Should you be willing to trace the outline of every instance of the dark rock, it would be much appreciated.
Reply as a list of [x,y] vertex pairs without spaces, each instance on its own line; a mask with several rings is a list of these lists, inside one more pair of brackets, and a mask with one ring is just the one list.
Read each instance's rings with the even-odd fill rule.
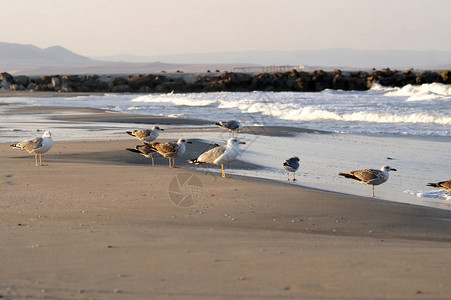
[[35,90],[37,86],[36,83],[31,82],[31,83],[28,84],[26,88],[28,90]]
[[127,83],[131,86],[130,87],[136,90],[140,90],[143,87],[153,88],[156,81],[155,82],[155,78],[153,75],[143,76],[142,76],[138,75],[140,76],[130,78]]
[[416,83],[419,84],[431,83],[436,82],[443,83],[443,77],[439,74],[435,72],[427,71],[426,71],[417,76]]
[[38,85],[47,85],[51,83],[52,77],[53,76],[49,76],[46,75],[42,76],[36,79],[35,83]]
[[15,83],[16,83],[25,87],[28,86],[28,85],[30,82],[29,78],[27,76],[19,75],[14,78]]
[[117,93],[128,93],[132,91],[131,87],[127,84],[121,84],[123,85],[114,86],[112,90],[112,92]]
[[10,74],[6,72],[2,72],[4,73],[0,73],[0,81],[10,83],[8,84],[13,84],[14,82],[14,77]]

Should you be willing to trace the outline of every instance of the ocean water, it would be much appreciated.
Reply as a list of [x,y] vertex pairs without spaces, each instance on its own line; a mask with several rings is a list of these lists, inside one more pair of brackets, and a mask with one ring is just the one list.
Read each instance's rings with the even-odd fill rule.
[[[297,174],[298,184],[317,188],[366,196],[370,195],[370,188],[347,179],[337,176],[338,172],[367,168],[378,168],[386,164],[398,169],[385,184],[376,187],[376,196],[383,199],[450,209],[450,194],[426,187],[426,183],[451,179],[451,85],[434,83],[417,86],[408,85],[402,88],[387,88],[375,84],[370,91],[338,91],[328,90],[318,93],[269,92],[166,94],[108,94],[97,96],[41,98],[29,97],[0,98],[0,112],[1,116],[0,141],[8,142],[34,134],[37,127],[52,130],[56,140],[118,138],[125,138],[123,130],[137,127],[133,124],[73,123],[51,121],[42,115],[17,116],[6,113],[10,108],[34,105],[103,108],[114,112],[205,119],[213,122],[205,128],[214,128],[213,121],[239,119],[246,126],[287,126],[311,129],[326,133],[301,134],[291,137],[257,136],[246,134],[239,136],[248,143],[240,159],[265,167],[261,170],[228,170],[232,174],[241,174],[278,180],[287,180],[281,165],[285,158],[295,155],[301,158],[301,167]],[[223,144],[228,137],[226,131],[222,134],[195,131],[185,133],[185,138],[199,138]],[[170,133],[164,133],[165,138],[178,139]]]

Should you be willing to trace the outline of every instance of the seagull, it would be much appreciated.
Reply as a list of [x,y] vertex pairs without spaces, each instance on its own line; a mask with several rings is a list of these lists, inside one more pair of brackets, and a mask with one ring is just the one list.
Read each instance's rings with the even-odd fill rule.
[[339,175],[348,178],[354,179],[363,184],[370,185],[372,186],[372,196],[374,199],[374,185],[379,185],[387,181],[389,177],[389,171],[397,171],[397,170],[388,166],[384,165],[380,170],[372,169],[366,169],[354,171],[347,173],[339,173]]
[[147,142],[151,142],[155,140],[159,135],[159,131],[164,131],[164,129],[157,127],[159,126],[155,126],[151,129],[136,130],[130,131],[126,131],[126,133],[137,138],[142,141]]
[[[192,142],[184,139],[185,138],[180,138],[177,142],[173,142],[165,143],[155,142],[151,144],[148,144],[151,148],[152,149],[156,151],[161,155],[169,159],[169,167],[171,168],[175,168],[175,158],[180,156],[183,155],[186,149],[186,144],[192,144]],[[171,165],[171,161],[172,159],[172,163]]]
[[[53,140],[51,136],[51,132],[47,131],[41,136],[43,137],[39,137],[32,139],[26,140],[16,144],[9,145],[15,149],[26,150],[27,152],[35,155],[35,160],[36,166],[37,166],[46,166],[42,164],[42,154],[45,153],[51,149],[53,145]],[[38,160],[37,158],[39,154],[40,161],[39,165],[38,164]]]
[[152,166],[154,166],[154,157],[160,156],[160,155],[156,150],[152,148],[151,144],[145,142],[144,145],[138,145],[134,148],[126,148],[126,150],[136,153],[138,153],[147,158],[151,158],[152,162]]
[[288,179],[290,181],[289,176],[290,178],[289,173],[292,172],[293,172],[293,181],[296,181],[295,176],[295,172],[299,169],[299,165],[300,159],[296,156],[285,160],[283,163],[283,166],[286,171],[287,169]]
[[442,189],[448,192],[451,192],[451,178],[450,180],[438,182],[439,183],[428,183],[427,186],[430,186]]
[[201,154],[197,159],[193,159],[188,162],[196,164],[207,163],[212,164],[221,165],[222,175],[223,178],[227,178],[224,171],[224,164],[228,164],[234,161],[240,153],[239,144],[246,144],[245,142],[241,142],[238,138],[230,138],[227,142],[227,146],[219,146],[209,150]]
[[243,130],[243,125],[239,122],[235,120],[228,120],[230,121],[226,121],[216,122],[215,125],[219,126],[232,132],[232,137],[234,137],[234,132],[236,131],[241,132],[242,128]]

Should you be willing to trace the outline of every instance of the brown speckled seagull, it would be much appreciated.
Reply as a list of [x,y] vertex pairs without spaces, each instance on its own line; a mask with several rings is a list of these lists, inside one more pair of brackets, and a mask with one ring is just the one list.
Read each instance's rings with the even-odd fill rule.
[[135,137],[144,142],[151,142],[155,140],[159,135],[159,131],[164,131],[164,129],[157,127],[159,126],[155,126],[151,129],[145,129],[129,131],[125,132],[130,135]]
[[160,155],[156,150],[152,148],[151,144],[147,143],[143,144],[145,145],[138,145],[134,148],[126,148],[126,150],[136,153],[140,154],[145,157],[147,158],[151,158],[152,162],[152,166],[154,166],[154,158],[160,156]]
[[347,173],[339,173],[339,175],[344,177],[353,179],[363,184],[371,185],[372,189],[372,197],[374,197],[374,185],[379,185],[387,181],[389,177],[389,171],[398,171],[395,169],[385,165],[380,170],[374,169],[366,169],[354,171]]
[[180,138],[177,142],[173,142],[165,143],[155,142],[151,144],[148,144],[152,149],[156,151],[161,155],[169,159],[169,167],[171,168],[175,168],[175,158],[180,156],[183,155],[186,149],[186,144],[190,144],[193,142],[187,140],[183,138]]
[[427,186],[430,186],[442,189],[448,192],[451,192],[451,178],[450,180],[438,182],[436,183],[428,183]]

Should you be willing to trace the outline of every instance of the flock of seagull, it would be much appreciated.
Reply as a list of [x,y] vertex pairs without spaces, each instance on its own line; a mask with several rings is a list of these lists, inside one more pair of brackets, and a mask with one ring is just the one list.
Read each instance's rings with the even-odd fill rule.
[[[142,145],[138,145],[134,148],[126,148],[126,150],[142,155],[152,160],[152,166],[154,166],[154,158],[158,156],[168,158],[170,168],[175,168],[175,159],[185,153],[187,144],[193,143],[181,137],[177,142],[169,142],[165,143],[157,142],[153,142],[159,137],[159,132],[165,130],[155,125],[152,129],[144,129],[129,131],[125,132],[145,143]],[[246,144],[235,137],[235,132],[241,132],[243,126],[240,122],[233,120],[218,122],[214,124],[230,131],[232,135],[225,146],[217,146],[201,154],[198,158],[188,161],[194,164],[212,164],[221,165],[222,177],[226,177],[224,169],[224,165],[229,164],[236,160],[240,153],[239,144]],[[338,175],[355,180],[360,183],[371,186],[372,190],[372,197],[374,197],[374,186],[382,184],[388,180],[390,171],[396,171],[398,170],[385,165],[380,170],[374,169],[365,169],[353,171],[346,173],[339,173]],[[42,162],[42,155],[50,150],[53,145],[52,132],[46,131],[42,136],[27,140],[11,145],[14,149],[24,150],[31,154],[35,154],[35,160],[36,166],[45,166]],[[290,181],[290,172],[294,174],[292,181],[296,181],[295,174],[298,170],[300,165],[300,159],[296,156],[284,160],[282,166],[287,171],[288,179]],[[451,178],[450,180],[433,183],[428,183],[428,186],[439,188],[447,192],[451,192]]]

